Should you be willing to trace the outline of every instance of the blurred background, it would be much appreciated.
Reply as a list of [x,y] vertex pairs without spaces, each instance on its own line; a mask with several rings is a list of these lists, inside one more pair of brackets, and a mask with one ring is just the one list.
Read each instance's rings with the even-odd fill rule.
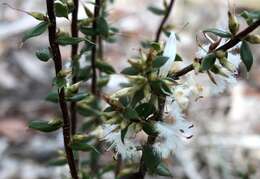
[[[38,11],[45,12],[45,5],[43,0],[0,0],[0,129],[0,179],[56,179],[63,178],[66,174],[66,167],[49,167],[46,163],[55,155],[58,148],[62,148],[63,144],[61,134],[57,132],[46,135],[27,129],[27,121],[34,119],[43,119],[59,115],[56,106],[43,100],[51,89],[51,82],[54,72],[51,60],[47,64],[35,59],[35,51],[40,48],[47,47],[48,43],[47,34],[31,39],[21,46],[21,40],[24,32],[38,23],[28,15],[9,8],[1,3],[7,3],[16,8],[31,11]],[[229,89],[222,95],[204,98],[191,106],[187,118],[195,124],[195,133],[191,142],[182,150],[174,156],[171,169],[175,179],[233,179],[260,178],[260,45],[252,47],[255,59],[253,68],[247,78],[240,79],[237,85]],[[147,6],[162,2],[157,0],[116,0],[114,4],[109,7],[109,23],[120,29],[116,44],[104,44],[105,59],[116,67],[118,74],[127,64],[127,59],[137,54],[140,46],[140,41],[153,39],[160,19],[147,10]],[[168,23],[174,23],[175,31],[179,33],[178,52],[188,61],[195,56],[197,49],[196,36],[201,30],[211,27],[219,26],[226,18],[228,8],[226,0],[177,0]],[[260,10],[260,0],[234,0],[237,14],[244,10]],[[57,21],[62,29],[69,29],[68,22],[64,18]],[[67,48],[61,47],[64,61],[69,60],[70,52]],[[84,10],[80,8],[79,17],[84,18]]]

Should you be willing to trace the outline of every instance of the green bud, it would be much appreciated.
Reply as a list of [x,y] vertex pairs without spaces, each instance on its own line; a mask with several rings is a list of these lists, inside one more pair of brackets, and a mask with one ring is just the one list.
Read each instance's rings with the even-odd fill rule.
[[230,32],[234,35],[238,32],[240,24],[239,26],[239,24],[237,19],[235,15],[234,15],[229,12],[228,11],[228,16],[229,28]]
[[199,62],[198,62],[196,58],[193,62],[193,64],[192,64],[194,68],[195,72],[200,72],[200,71],[201,67],[200,69],[201,66]]
[[69,69],[65,69],[61,70],[58,74],[57,77],[59,77],[63,78],[72,73],[73,72]]
[[142,69],[143,64],[139,62],[141,61],[134,59],[129,59],[128,62],[130,64],[134,67],[138,69]]
[[220,59],[227,57],[226,56],[226,52],[222,50],[219,50],[215,52],[217,58]]
[[219,61],[221,65],[231,72],[232,72],[236,71],[236,67],[231,63],[228,61],[226,57],[222,57],[224,58],[220,58]]
[[249,43],[256,44],[260,44],[260,35],[256,34],[252,35],[248,35],[245,40],[249,42]]
[[130,76],[127,76],[130,81],[136,84],[140,84],[138,85],[146,83],[147,79],[144,77],[140,75],[134,75],[136,76],[132,75],[128,75]]
[[88,136],[84,134],[76,134],[72,136],[72,141],[76,143],[82,142],[88,139]]
[[63,123],[61,119],[53,119],[49,121],[48,124],[54,126],[59,126]]
[[38,20],[43,21],[47,19],[47,18],[44,14],[37,12],[28,12],[27,14],[33,17]]
[[72,85],[67,88],[68,92],[73,93],[73,94],[77,93],[77,92],[79,89],[81,82],[77,82],[79,83],[76,83]]
[[115,93],[112,95],[111,94],[111,98],[118,98],[123,96],[127,96],[131,95],[139,89],[135,87],[135,86],[133,87],[127,87],[119,90]]
[[67,5],[69,9],[69,10],[73,10],[74,8],[74,4],[73,0],[67,0]]

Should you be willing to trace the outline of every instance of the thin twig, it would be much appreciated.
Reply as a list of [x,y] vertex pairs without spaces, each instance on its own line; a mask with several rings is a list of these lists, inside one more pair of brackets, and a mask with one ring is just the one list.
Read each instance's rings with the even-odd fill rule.
[[[62,113],[63,119],[63,131],[64,145],[68,163],[70,169],[71,175],[73,179],[78,179],[78,177],[76,167],[74,162],[74,158],[72,150],[70,146],[71,135],[70,134],[70,122],[69,115],[66,102],[65,99],[65,95],[64,88],[62,88],[58,91],[59,95],[59,102]],[[62,60],[60,51],[59,46],[56,41],[56,19],[54,11],[54,0],[46,0],[47,7],[47,11],[50,22],[50,24],[48,28],[49,34],[49,41],[52,52],[55,67],[56,77],[58,74],[62,69]]]
[[[72,80],[72,84],[74,84],[78,81],[76,72],[79,65],[78,64],[78,59],[77,55],[78,51],[78,44],[73,44],[75,45],[72,45],[71,53],[72,67],[72,73],[73,75]],[[72,14],[71,31],[71,32],[72,37],[78,37],[78,24],[77,26],[78,18],[78,11],[79,1],[77,0],[73,0],[74,4],[74,8]],[[71,132],[73,136],[76,132],[77,126],[77,119],[76,106],[76,102],[71,102],[70,106],[71,122]]]
[[[95,44],[92,48],[91,59],[92,76],[91,90],[93,94],[97,94],[97,80],[96,63],[96,53],[97,49]],[[96,32],[97,26],[97,20],[99,17],[101,2],[100,0],[96,0],[95,2],[94,13],[94,19],[92,28],[94,32]],[[95,33],[92,37],[92,42],[96,44],[97,42],[97,36]]]
[[[223,45],[217,48],[215,51],[220,50],[226,51],[227,50],[233,47],[238,44],[241,40],[242,39],[247,36],[247,35],[253,31],[259,26],[260,26],[260,20],[258,20],[252,24],[242,31],[233,37],[233,38]],[[184,75],[188,73],[194,69],[193,64],[191,64],[185,67],[181,70],[177,72],[172,75],[173,78],[177,78]],[[202,59],[197,59],[200,61],[202,61]]]
[[169,5],[167,9],[164,17],[161,22],[156,34],[155,42],[158,42],[160,38],[162,32],[165,24],[169,17],[171,13],[173,5],[174,5],[175,0],[171,0]]

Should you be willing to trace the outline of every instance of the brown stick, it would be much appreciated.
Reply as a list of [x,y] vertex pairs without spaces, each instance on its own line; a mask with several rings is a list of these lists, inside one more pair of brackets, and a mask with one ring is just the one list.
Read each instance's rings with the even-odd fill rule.
[[[73,44],[75,45],[72,45],[71,53],[72,67],[72,72],[73,76],[72,80],[72,84],[74,84],[78,81],[77,76],[75,73],[78,67],[78,60],[77,56],[78,50],[78,44]],[[79,4],[78,0],[73,0],[74,4],[74,8],[72,14],[71,32],[72,37],[78,37],[78,27],[77,23],[78,19],[78,8]],[[71,102],[70,106],[71,122],[71,132],[73,136],[76,132],[77,126],[77,119],[76,106],[76,102]]]
[[155,42],[158,42],[160,38],[161,34],[163,30],[163,28],[171,13],[173,5],[174,5],[175,0],[171,0],[166,12],[164,17],[161,22],[156,34]]
[[[95,44],[92,48],[91,59],[92,76],[92,79],[91,90],[93,94],[97,94],[97,80],[96,63],[96,53],[97,49]],[[94,32],[96,32],[97,26],[97,20],[99,16],[100,10],[101,2],[100,0],[96,0],[95,2],[94,13],[94,19],[92,29],[93,27]],[[92,42],[96,44],[97,42],[97,36],[95,33],[92,37]]]
[[[248,35],[250,33],[256,29],[260,24],[260,20],[258,20],[252,24],[242,31],[233,37],[233,38],[223,45],[217,48],[215,51],[219,50],[223,50],[225,51],[233,47],[238,44],[241,40],[242,39]],[[181,70],[172,75],[173,78],[177,78],[186,74],[193,70],[194,68],[192,64],[190,64]],[[199,59],[200,62],[203,59]]]
[[[78,179],[78,177],[76,167],[74,162],[74,158],[72,150],[70,146],[70,122],[69,115],[65,98],[64,88],[62,88],[58,91],[59,95],[59,102],[62,113],[63,119],[63,131],[64,145],[68,163],[70,169],[71,175],[73,179]],[[62,69],[62,60],[60,51],[59,46],[56,41],[56,19],[54,11],[54,0],[46,0],[47,7],[47,11],[50,22],[50,24],[48,28],[49,34],[49,41],[52,52],[55,67],[56,77],[58,74]]]

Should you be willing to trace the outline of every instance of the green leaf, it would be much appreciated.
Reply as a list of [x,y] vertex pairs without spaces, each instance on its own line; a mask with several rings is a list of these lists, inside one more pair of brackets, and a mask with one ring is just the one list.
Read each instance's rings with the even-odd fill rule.
[[170,57],[158,56],[157,56],[153,62],[152,66],[154,67],[152,68],[159,68],[165,64],[169,58]]
[[95,147],[85,142],[82,142],[78,143],[72,143],[71,146],[72,149],[78,151],[93,151],[97,153],[100,153]]
[[121,130],[121,140],[124,145],[124,140],[127,133],[128,129],[130,125],[129,123],[125,128]]
[[56,1],[55,1],[54,5],[55,13],[56,17],[63,17],[68,18],[69,8],[68,10],[67,4],[62,2],[58,0]]
[[250,20],[252,23],[253,19],[259,20],[260,18],[260,11],[255,11],[247,12],[249,11],[245,11],[241,13],[241,16],[247,20]]
[[223,38],[229,38],[233,35],[229,32],[227,32],[214,28],[209,28],[211,29],[207,29],[202,32],[207,33],[213,33],[213,34]]
[[160,176],[171,177],[172,177],[172,175],[170,171],[164,163],[160,163],[157,167],[155,173]]
[[154,111],[156,111],[155,106],[153,104],[149,103],[143,103],[141,104],[135,108],[135,109],[139,116],[144,118],[145,120],[149,115],[153,114]]
[[205,57],[204,58],[202,61],[201,67],[203,71],[210,70],[208,69],[212,68],[215,63],[216,59],[216,57],[215,53],[211,53],[209,54]]
[[155,50],[158,52],[162,49],[161,48],[160,43],[154,42],[152,42],[150,46]]
[[83,38],[75,37],[71,37],[67,34],[60,34],[57,39],[57,43],[63,46],[70,45],[74,45],[79,43],[81,42],[86,40]]
[[44,62],[47,62],[52,56],[50,53],[49,49],[44,48],[46,49],[41,49],[36,51],[36,55],[38,59]]
[[174,61],[183,61],[182,57],[178,54],[177,53]]
[[45,99],[47,101],[55,103],[58,103],[59,99],[59,95],[57,90],[55,91],[53,91],[49,92]]
[[96,35],[96,33],[93,29],[92,27],[88,27],[82,26],[81,25],[80,30],[84,35],[91,36]]
[[109,75],[102,75],[104,76],[100,76],[97,81],[97,85],[100,89],[101,88],[107,85],[108,84],[110,77],[109,79]]
[[122,74],[127,75],[135,75],[139,74],[139,71],[134,67],[128,67],[124,69],[121,71]]
[[74,96],[68,98],[67,100],[72,102],[76,102],[80,101],[84,99],[88,96],[90,95],[87,93],[77,93],[79,94],[75,94]]
[[152,89],[156,94],[160,95],[162,94],[167,95],[171,95],[172,93],[172,92],[169,86],[162,80],[153,80],[155,81],[151,81],[151,85]]
[[50,159],[52,160],[48,161],[48,165],[51,166],[62,166],[66,164],[67,164],[67,160],[66,157],[59,157],[55,159]]
[[155,173],[158,166],[161,162],[161,158],[157,151],[155,151],[155,149],[151,146],[145,146],[143,150],[143,156],[145,164],[147,167],[149,172],[154,173]]
[[125,118],[130,119],[135,119],[139,118],[138,113],[133,109],[129,107],[127,108],[126,108],[123,114]]
[[153,6],[149,6],[148,9],[148,10],[157,15],[165,15],[165,10],[163,9],[161,9],[157,7]]
[[57,77],[59,76],[55,77],[53,80],[53,83],[52,83],[55,87],[60,88],[62,88],[66,86],[66,81],[65,77]]
[[158,133],[155,127],[154,128],[154,124],[150,122],[145,122],[142,124],[142,128],[144,132],[148,135],[157,135]]
[[25,34],[22,40],[24,42],[29,39],[33,37],[34,37],[38,36],[42,34],[47,30],[49,23],[45,21],[43,22],[42,22],[37,25],[33,28],[29,30],[26,32],[25,33]]
[[104,37],[107,37],[109,34],[109,26],[105,18],[103,17],[99,17],[97,20],[97,33]]
[[100,71],[108,74],[112,74],[116,72],[115,71],[113,67],[114,66],[112,66],[109,64],[103,61],[99,60],[96,61],[96,66]]
[[100,114],[100,112],[88,105],[83,105],[85,106],[81,105],[83,106],[77,106],[77,110],[79,113],[80,114],[83,116],[87,117],[94,116],[98,117]]
[[134,106],[144,98],[144,93],[143,89],[139,89],[141,90],[136,91],[133,97],[131,102],[131,106]]
[[240,53],[241,58],[247,69],[247,71],[250,71],[251,68],[253,63],[253,56],[249,46],[247,42],[243,41],[241,46]]
[[43,132],[51,132],[55,131],[61,127],[62,127],[63,123],[62,120],[56,119],[54,120],[52,120],[48,122],[49,121],[40,121],[34,120],[29,122],[28,126],[29,128],[37,130]]

